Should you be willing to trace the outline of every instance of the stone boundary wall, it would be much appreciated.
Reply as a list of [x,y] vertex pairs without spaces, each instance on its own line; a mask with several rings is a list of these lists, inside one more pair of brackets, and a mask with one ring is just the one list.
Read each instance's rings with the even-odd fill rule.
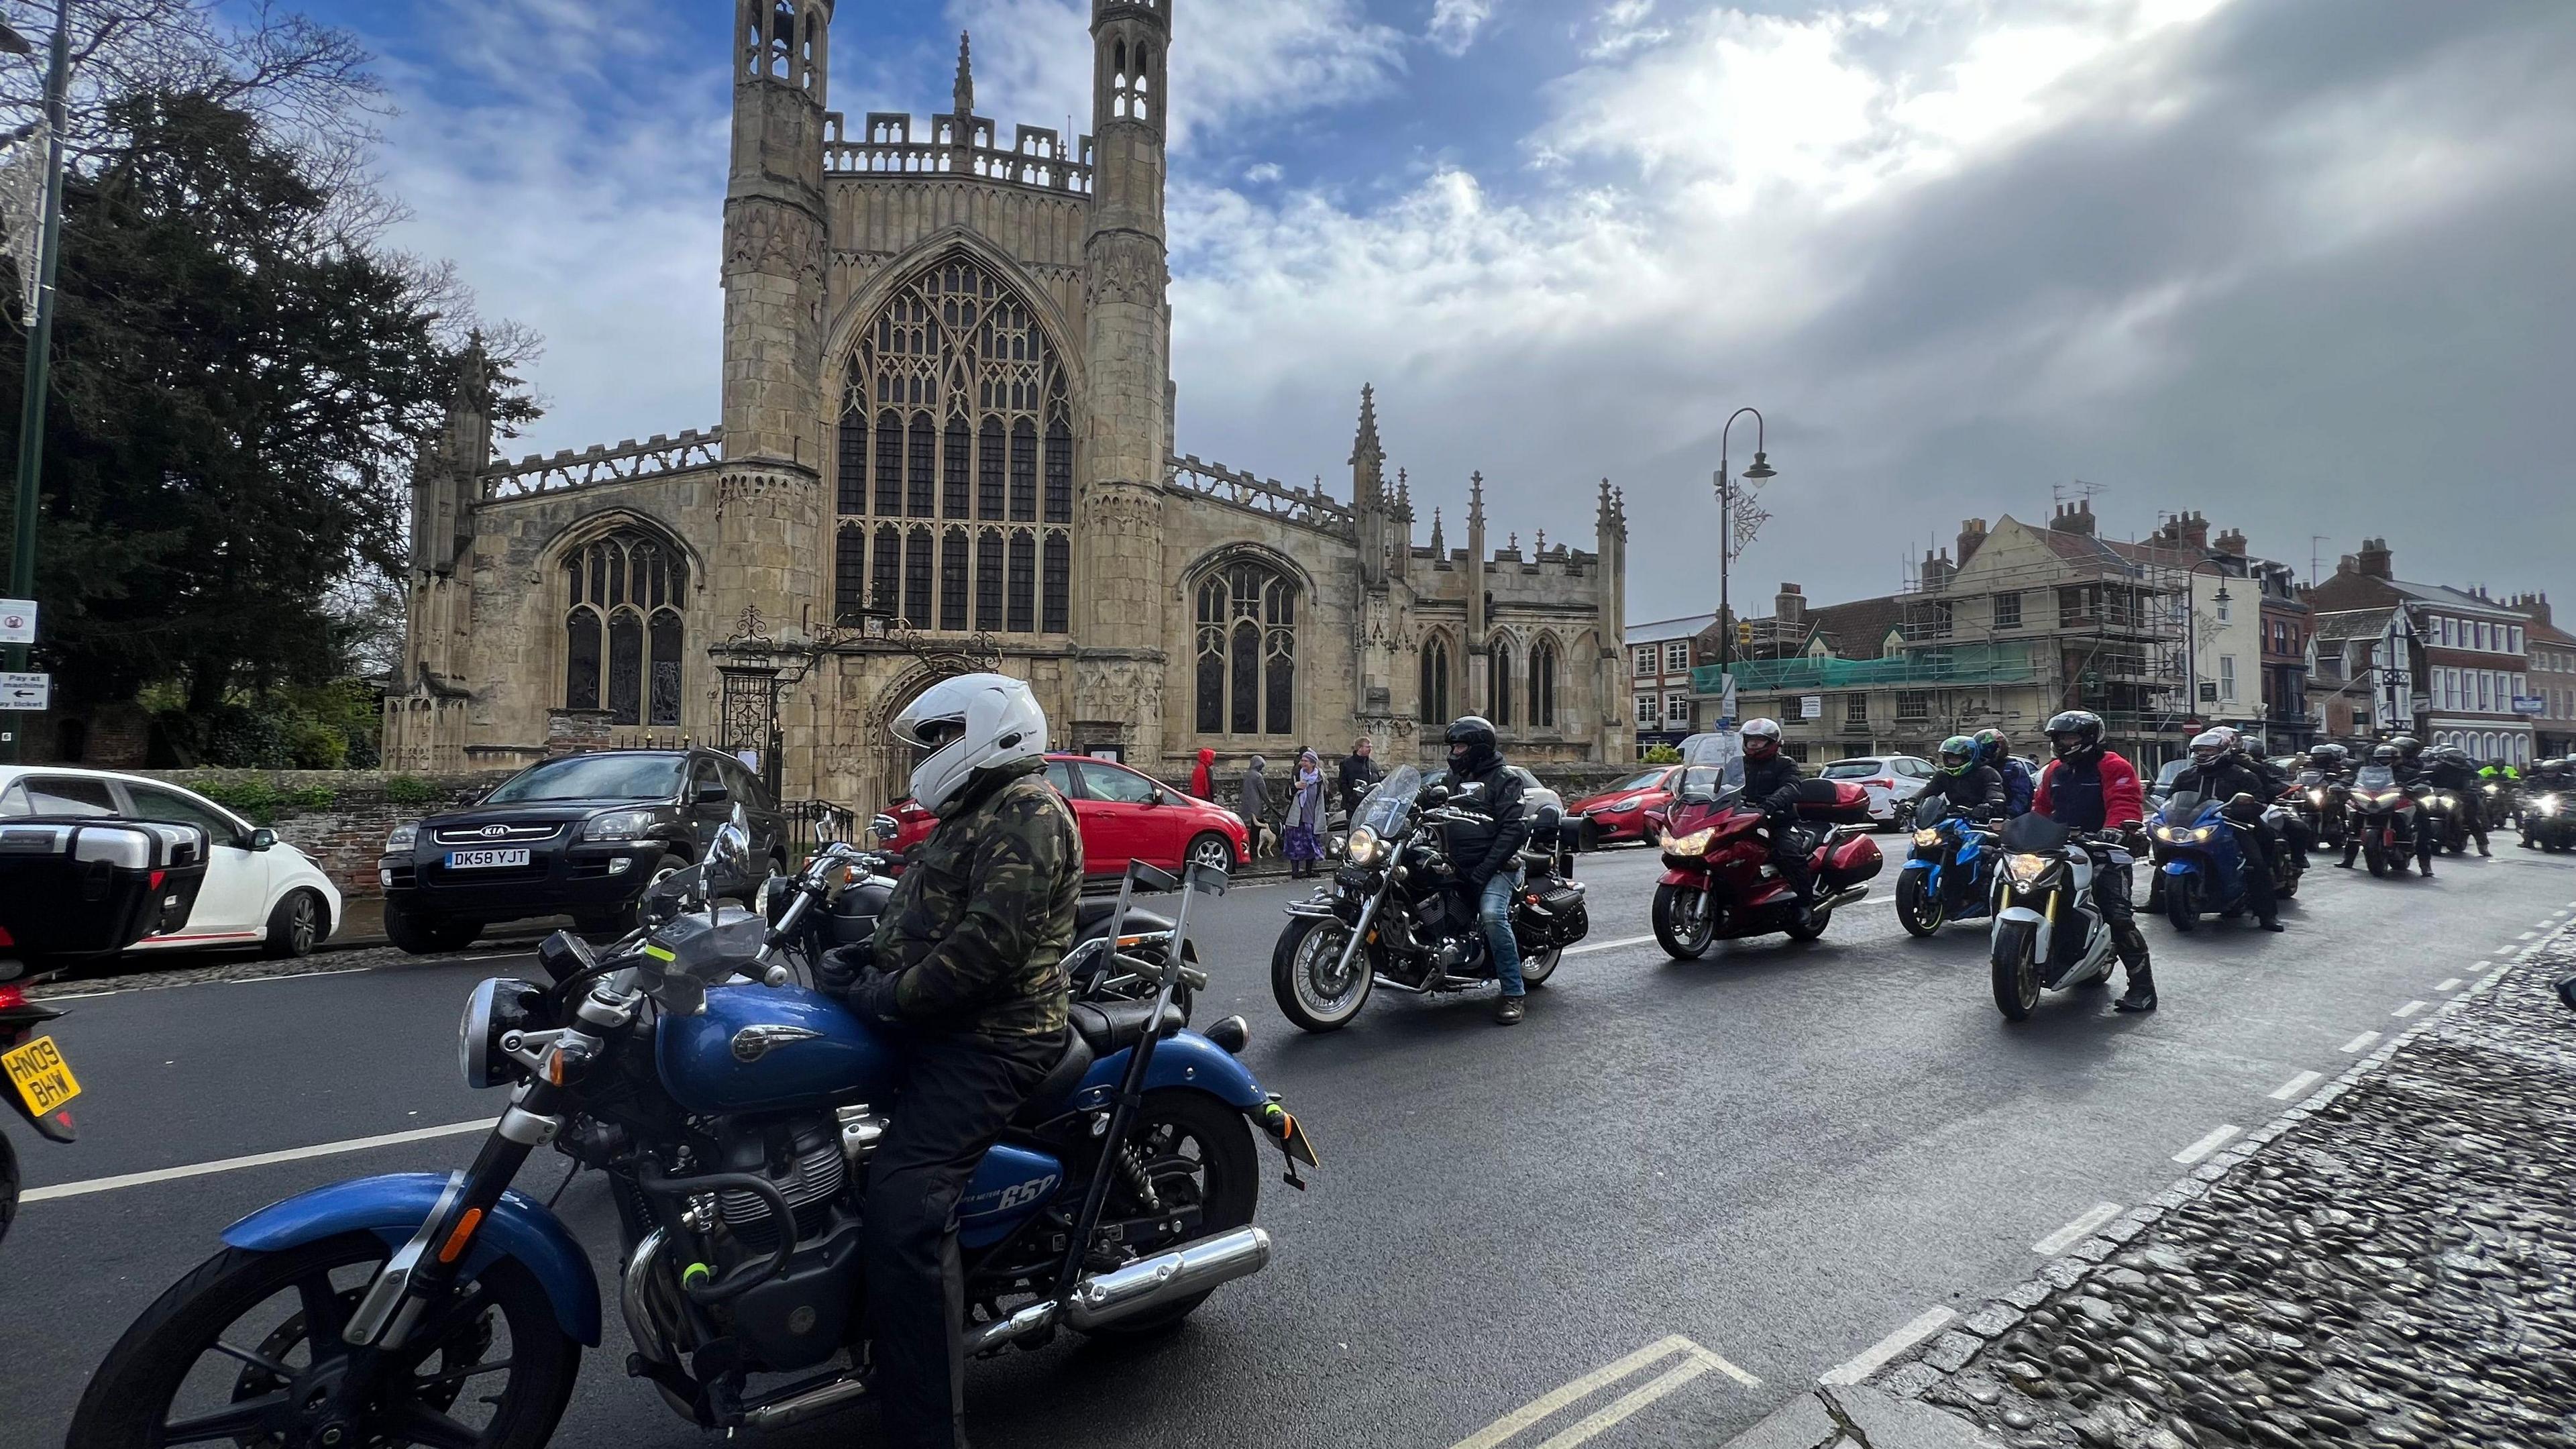
[[498,771],[426,776],[374,771],[271,771],[228,769],[172,769],[128,772],[196,790],[257,824],[273,825],[282,840],[309,854],[347,897],[378,897],[377,862],[387,833],[396,825],[472,803],[514,772]]

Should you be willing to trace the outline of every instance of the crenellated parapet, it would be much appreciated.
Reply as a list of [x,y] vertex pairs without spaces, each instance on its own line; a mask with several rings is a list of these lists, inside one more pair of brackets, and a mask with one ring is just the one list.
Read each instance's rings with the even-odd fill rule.
[[1319,486],[1297,487],[1185,455],[1168,459],[1166,487],[1348,538],[1354,535],[1355,519],[1351,508],[1333,499]]
[[[936,176],[963,177],[1086,196],[1091,192],[1093,139],[1087,135],[1070,142],[1055,128],[1019,125],[1010,146],[999,145],[996,123],[986,118],[933,115],[923,139],[913,137],[913,118],[906,113],[869,112],[861,135],[851,136],[841,113],[829,113],[824,117],[823,168],[828,177],[900,176],[917,179]],[[962,129],[966,140],[961,148],[956,139]]]
[[481,499],[496,502],[620,482],[664,477],[715,466],[721,459],[721,429],[686,430],[675,437],[657,434],[644,442],[627,439],[612,447],[597,444],[583,451],[562,450],[551,456],[533,453],[518,462],[488,469],[480,475]]

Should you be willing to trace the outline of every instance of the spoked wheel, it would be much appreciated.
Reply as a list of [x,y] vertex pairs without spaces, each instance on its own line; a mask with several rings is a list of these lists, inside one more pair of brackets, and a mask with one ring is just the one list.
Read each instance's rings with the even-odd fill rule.
[[375,1387],[344,1407],[334,1403],[354,1361],[341,1329],[389,1249],[372,1234],[350,1234],[275,1253],[227,1248],[172,1287],[129,1328],[91,1379],[70,1426],[69,1442],[102,1449],[214,1444],[310,1449],[419,1445],[453,1449],[536,1449],[549,1439],[573,1387],[581,1350],[563,1331],[535,1278],[512,1260],[499,1260],[422,1319],[404,1346],[380,1361]]
[[1927,871],[1910,870],[1901,873],[1896,886],[1895,909],[1901,924],[1908,933],[1918,938],[1927,938],[1937,933],[1946,920],[1945,909],[1937,894],[1929,888]]
[[1374,980],[1369,950],[1352,951],[1347,970],[1341,963],[1350,939],[1349,928],[1340,921],[1300,916],[1292,921],[1275,946],[1271,972],[1274,997],[1284,1014],[1303,1030],[1320,1033],[1339,1029],[1356,1016],[1368,997]]
[[1209,832],[1194,839],[1186,851],[1187,864],[1209,866],[1229,872],[1235,868],[1235,857],[1232,845],[1220,834]]
[[2196,931],[2201,923],[2202,905],[2198,878],[2190,875],[2168,877],[2165,892],[2165,902],[2169,920],[2176,930],[2186,934]]
[[1714,941],[1716,913],[1704,889],[1666,884],[1658,886],[1652,905],[1652,926],[1658,943],[1672,958],[1688,960],[1703,957]]
[[2030,1018],[2039,1003],[2042,989],[2035,951],[2036,925],[2026,921],[2003,921],[1996,926],[1990,950],[1993,993],[1997,1006],[2007,1020],[2017,1022]]
[[[1196,1207],[1200,1224],[1186,1236],[1196,1239],[1233,1231],[1252,1223],[1259,1187],[1257,1156],[1245,1118],[1202,1093],[1167,1089],[1145,1095],[1124,1151],[1128,1159],[1110,1196],[1109,1217],[1132,1218]],[[1200,1306],[1210,1294],[1201,1292],[1116,1324],[1090,1330],[1094,1336],[1132,1336],[1169,1328]],[[1178,1246],[1178,1237],[1132,1245],[1145,1257]],[[1141,1179],[1153,1188],[1154,1201],[1149,1204],[1135,1184]]]

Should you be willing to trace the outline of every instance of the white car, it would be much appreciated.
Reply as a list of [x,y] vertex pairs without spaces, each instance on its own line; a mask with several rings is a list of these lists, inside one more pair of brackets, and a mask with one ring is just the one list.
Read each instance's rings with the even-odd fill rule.
[[1821,772],[1821,779],[1859,783],[1868,794],[1873,821],[1884,826],[1897,824],[1897,807],[1910,801],[1924,789],[1936,770],[1927,760],[1909,756],[1851,757],[1827,764]]
[[129,775],[65,767],[0,767],[0,820],[32,817],[121,817],[203,827],[210,837],[209,867],[186,925],[179,931],[138,942],[135,951],[259,945],[272,958],[302,957],[326,940],[341,919],[341,893],[313,860],[266,828],[255,827],[212,801],[175,785]]

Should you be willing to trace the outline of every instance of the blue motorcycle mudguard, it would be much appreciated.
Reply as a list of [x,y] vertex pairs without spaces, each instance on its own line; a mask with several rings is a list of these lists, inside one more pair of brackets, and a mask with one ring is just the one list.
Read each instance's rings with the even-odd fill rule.
[[1918,870],[1931,870],[1936,868],[1937,863],[1932,859],[1921,857],[1909,857],[1900,869],[1909,871]]
[[[230,1247],[273,1253],[354,1231],[372,1232],[398,1250],[422,1226],[448,1186],[448,1174],[406,1173],[368,1177],[327,1185],[264,1207],[225,1228],[220,1239]],[[531,1272],[545,1292],[563,1330],[588,1348],[601,1342],[600,1291],[588,1257],[559,1219],[543,1206],[516,1191],[505,1191],[476,1232],[464,1269],[469,1277],[503,1257],[514,1259]]]
[[2207,874],[2207,867],[2197,859],[2184,859],[2178,858],[2167,862],[2163,868],[2163,873],[2169,876]]
[[[1204,1091],[1242,1112],[1259,1108],[1269,1099],[1255,1078],[1235,1057],[1199,1033],[1183,1030],[1157,1043],[1143,1083],[1147,1091],[1176,1088]],[[1098,1060],[1059,1110],[1093,1110],[1111,1105],[1127,1070],[1130,1052],[1121,1051]]]

